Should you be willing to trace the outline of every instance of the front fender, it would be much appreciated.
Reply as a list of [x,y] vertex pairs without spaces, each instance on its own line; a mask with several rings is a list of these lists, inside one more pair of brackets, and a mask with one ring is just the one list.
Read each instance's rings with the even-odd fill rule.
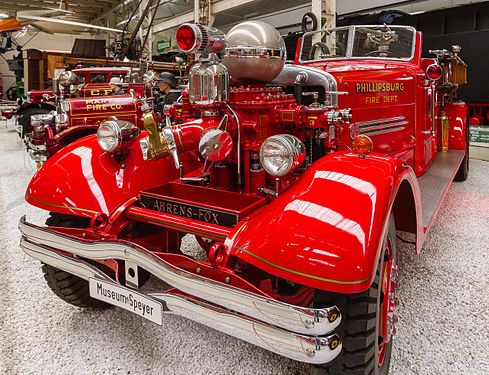
[[[400,161],[372,154],[363,159],[351,153],[339,152],[322,158],[311,166],[294,186],[289,189],[254,217],[238,228],[224,243],[231,249],[231,254],[265,271],[278,277],[315,288],[342,293],[356,293],[368,289],[374,279],[382,242],[396,193],[402,181],[407,180],[415,191],[419,189],[414,172]],[[417,205],[419,209],[419,194],[416,194]]]
[[17,110],[17,115],[22,115],[24,111],[25,111],[31,108],[38,108],[45,109],[49,111],[57,109],[56,108],[56,103],[52,102],[43,102],[33,103],[23,102],[25,103],[21,104]]
[[[146,132],[142,132],[140,136],[132,145],[123,163],[117,163],[113,156],[103,151],[99,146],[95,135],[90,135],[70,144],[52,156],[33,177],[27,189],[25,197],[30,204],[49,211],[92,218],[102,213],[110,216],[121,204],[138,195],[141,190],[156,186],[178,178],[178,173],[170,156],[155,160],[144,161],[139,143],[140,138],[146,136]],[[197,156],[190,151],[181,155],[181,159],[187,171],[194,169],[198,166]]]

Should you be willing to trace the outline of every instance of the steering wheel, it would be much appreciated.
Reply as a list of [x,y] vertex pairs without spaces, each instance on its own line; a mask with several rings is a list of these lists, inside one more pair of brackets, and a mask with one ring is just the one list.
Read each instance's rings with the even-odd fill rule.
[[392,56],[395,55],[392,52],[388,51],[374,50],[376,51],[372,51],[365,54],[365,56],[370,56],[374,54],[378,54],[376,55],[381,56],[381,54],[384,54]]
[[312,45],[309,55],[309,59],[312,60],[314,59],[314,56],[317,49],[320,48],[323,55],[330,55],[330,51],[328,46],[323,42],[316,42],[316,43]]

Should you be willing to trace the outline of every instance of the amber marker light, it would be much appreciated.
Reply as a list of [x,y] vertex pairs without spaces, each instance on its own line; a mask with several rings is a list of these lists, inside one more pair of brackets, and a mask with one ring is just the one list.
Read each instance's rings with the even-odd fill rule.
[[353,139],[352,144],[352,148],[353,152],[357,153],[360,158],[365,158],[365,156],[371,152],[373,148],[373,143],[370,137],[369,137],[365,135],[358,135]]

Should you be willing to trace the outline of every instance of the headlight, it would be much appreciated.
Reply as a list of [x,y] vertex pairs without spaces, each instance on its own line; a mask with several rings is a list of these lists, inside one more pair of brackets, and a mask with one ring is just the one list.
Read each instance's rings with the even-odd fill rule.
[[62,72],[59,76],[58,78],[61,85],[66,88],[70,87],[72,85],[77,85],[79,80],[79,77],[74,73],[70,71],[66,71],[68,72]]
[[69,119],[67,114],[65,113],[57,113],[55,116],[55,121],[56,125],[64,124],[68,123],[68,121]]
[[70,106],[69,101],[65,99],[61,99],[59,102],[59,105],[61,109],[60,113],[61,112],[66,112],[66,113],[70,112]]
[[54,115],[51,111],[51,113],[41,114],[31,115],[30,119],[31,125],[33,128],[37,133],[41,133],[44,131],[44,127],[47,125],[51,125],[52,122],[54,117]]
[[139,134],[139,130],[132,122],[121,120],[110,120],[102,123],[99,127],[97,133],[97,139],[100,146],[104,151],[111,153],[119,153],[127,149],[127,148],[133,140],[137,138]]
[[296,170],[304,162],[306,154],[306,150],[305,146],[301,140],[294,136],[286,134],[282,134],[280,135],[275,135],[268,138],[264,141],[260,149],[260,161],[266,172],[275,177],[281,177]]

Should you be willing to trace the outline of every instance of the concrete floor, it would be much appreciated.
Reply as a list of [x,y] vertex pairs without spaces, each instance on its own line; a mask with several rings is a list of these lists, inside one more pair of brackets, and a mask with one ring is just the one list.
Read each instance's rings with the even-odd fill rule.
[[[25,213],[31,221],[42,223],[47,214],[24,203],[23,195],[28,182],[34,172],[34,166],[27,158],[14,130],[0,125],[0,204],[3,214],[0,218],[0,374],[260,374],[308,374],[310,368],[179,317],[167,316],[161,328],[121,309],[114,309],[102,312],[78,309],[62,302],[48,288],[43,279],[39,263],[25,256],[18,247],[19,236],[17,225],[19,217]],[[467,182],[453,184],[437,222],[430,233],[420,256],[416,256],[410,246],[400,244],[401,287],[399,293],[402,302],[390,373],[396,375],[423,374],[436,375],[454,374],[480,375],[489,374],[489,162],[474,160],[471,164],[470,176]],[[195,247],[195,243],[187,242],[186,247]]]

